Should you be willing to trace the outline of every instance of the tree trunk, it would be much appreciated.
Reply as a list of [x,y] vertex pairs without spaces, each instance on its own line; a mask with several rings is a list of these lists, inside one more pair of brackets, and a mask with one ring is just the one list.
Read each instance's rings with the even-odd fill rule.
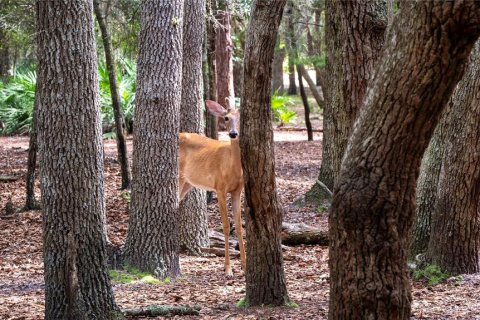
[[480,218],[479,214],[480,204],[480,82],[478,76],[480,72],[480,42],[477,42],[471,54],[468,67],[463,78],[459,83],[451,99],[452,108],[448,116],[446,137],[442,168],[438,184],[438,194],[432,224],[431,236],[427,253],[427,260],[451,274],[476,273],[480,271]]
[[304,66],[299,64],[297,67],[298,70],[302,76],[307,82],[309,86],[311,92],[317,103],[320,107],[323,106],[324,99],[313,81],[310,77],[307,71]]
[[8,45],[8,41],[6,35],[6,33],[2,25],[0,25],[0,80],[6,79],[9,75],[10,61],[10,51]]
[[[187,132],[201,133],[203,130],[203,119],[202,115],[204,107],[203,99],[202,64],[202,57],[205,22],[205,17],[206,5],[204,0],[185,0],[184,11],[183,39],[190,39],[183,42],[182,93],[180,123],[180,131]],[[193,254],[201,254],[200,249],[209,245],[206,197],[205,191],[195,188],[187,194],[185,198],[180,204],[178,216],[178,221],[179,243],[181,248]]]
[[121,105],[121,101],[116,80],[115,60],[112,45],[111,38],[101,9],[99,4],[99,0],[93,0],[94,12],[101,32],[105,55],[106,65],[108,72],[113,111],[114,115],[116,132],[117,152],[118,161],[120,165],[122,181],[121,188],[122,190],[130,187],[130,173],[128,161],[126,141],[124,136],[125,126],[125,121]]
[[285,49],[280,47],[280,42],[277,38],[277,43],[275,48],[273,64],[272,65],[272,70],[273,74],[272,79],[272,93],[274,94],[283,95],[285,90],[284,86],[283,71],[283,64],[285,56]]
[[178,137],[179,132],[182,73],[182,38],[184,4],[181,0],[174,1],[161,0],[141,2],[141,24],[137,73],[137,87],[134,134],[132,195],[130,215],[130,223],[125,248],[125,263],[151,273],[162,279],[167,277],[176,278],[180,272],[178,249],[177,221],[178,213]]
[[365,102],[350,139],[340,175],[334,189],[334,197],[329,218],[330,259],[329,266],[331,273],[329,319],[409,319],[412,299],[407,259],[411,228],[414,216],[415,185],[418,176],[421,159],[443,110],[456,84],[463,75],[468,56],[480,31],[480,6],[474,2],[447,2],[420,1],[404,3],[392,27],[383,58],[379,63],[367,93]]
[[295,80],[295,65],[297,57],[297,52],[295,37],[295,31],[293,21],[293,4],[290,0],[287,5],[286,12],[285,12],[287,20],[287,32],[286,39],[288,59],[288,66],[289,80],[288,95],[297,95],[297,90]]
[[312,125],[310,119],[310,109],[304,87],[303,85],[302,74],[300,70],[301,65],[297,65],[298,76],[299,86],[301,96],[304,108],[305,124],[306,124],[308,141],[313,141],[313,134]]
[[277,0],[273,1],[254,1],[252,9],[252,15],[247,31],[247,36],[244,60],[244,90],[242,96],[240,145],[241,143],[241,157],[244,176],[245,190],[247,240],[246,301],[248,306],[263,305],[283,305],[289,301],[284,275],[281,242],[282,208],[277,199],[273,142],[273,132],[271,122],[271,92],[272,64],[277,33],[283,10],[286,0]]
[[[369,1],[365,2],[347,1],[327,1],[326,6],[327,21],[326,38],[329,42],[327,46],[327,73],[330,78],[327,90],[324,111],[324,124],[322,152],[322,162],[318,179],[332,190],[336,179],[339,173],[341,163],[351,131],[359,109],[363,102],[368,82],[372,75],[374,66],[380,54],[383,45],[385,31],[387,27],[387,3],[382,1]],[[321,190],[319,184],[315,184],[306,195],[306,201],[318,205],[323,203],[329,198]]]
[[410,245],[410,258],[413,259],[416,255],[421,254],[426,252],[430,238],[432,215],[435,210],[437,195],[439,177],[442,164],[443,152],[444,131],[443,127],[445,115],[448,109],[451,109],[447,103],[441,119],[435,130],[435,132],[423,157],[420,169],[420,173],[416,185],[416,207],[415,220],[412,231],[412,241]]
[[[211,19],[207,19],[206,26],[206,44],[207,68],[206,72],[208,81],[204,81],[205,87],[208,85],[208,90],[205,90],[207,100],[217,101],[217,83],[215,54],[216,50],[216,32],[213,20]],[[218,131],[217,118],[213,115],[204,107],[204,112],[206,123],[205,133],[207,137],[218,140]],[[213,11],[216,10],[216,0],[207,0],[206,5],[207,17],[213,17]]]
[[28,162],[27,174],[26,183],[26,201],[23,210],[27,211],[30,210],[35,210],[40,208],[39,204],[35,198],[35,176],[37,161],[37,151],[38,147],[37,134],[37,114],[38,106],[39,102],[38,93],[41,90],[37,81],[36,91],[33,110],[32,113],[32,123],[30,132],[29,137],[30,137],[29,141]]
[[[321,22],[320,19],[321,13],[324,9],[325,4],[321,1],[316,1],[314,4],[314,24],[315,22],[314,28],[315,32],[314,33],[314,40],[313,38],[315,54],[320,58],[322,54],[322,39],[320,30],[320,26]],[[315,65],[316,81],[316,86],[322,86],[322,90],[325,91],[327,88],[323,87],[321,69]]]
[[[217,19],[221,26],[216,29],[216,40],[215,51],[217,84],[217,102],[223,106],[227,110],[235,109],[233,77],[233,46],[231,38],[231,32],[229,0],[218,0],[218,4]],[[222,130],[225,126],[224,124],[220,119],[219,125]]]
[[121,314],[115,302],[107,270],[105,219],[103,153],[95,40],[92,2],[87,0],[67,2],[61,1],[40,1],[36,2],[37,10],[39,82],[38,101],[38,137],[41,172],[42,203],[44,212],[43,221],[43,248],[45,287],[45,319],[117,319]]

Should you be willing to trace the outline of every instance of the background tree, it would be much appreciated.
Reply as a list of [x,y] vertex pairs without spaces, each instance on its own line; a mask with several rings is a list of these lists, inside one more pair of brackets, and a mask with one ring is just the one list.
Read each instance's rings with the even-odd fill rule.
[[480,32],[480,6],[474,1],[450,2],[418,2],[404,2],[394,22],[383,57],[376,70],[347,149],[338,180],[335,185],[333,203],[329,218],[330,261],[329,266],[331,273],[329,319],[409,319],[411,304],[410,280],[406,262],[414,213],[415,186],[419,171],[420,161],[442,112],[456,84],[463,74],[469,53]]
[[130,185],[130,173],[128,161],[126,141],[124,136],[125,124],[125,120],[123,114],[116,78],[115,59],[110,34],[107,26],[107,22],[100,6],[99,0],[93,0],[94,12],[101,32],[101,36],[104,48],[106,65],[108,72],[112,104],[115,122],[115,127],[117,146],[117,153],[118,161],[120,164],[122,181],[121,185],[121,189],[127,189]]
[[178,138],[180,118],[182,59],[182,42],[184,1],[150,0],[141,3],[141,29],[139,41],[138,71],[134,134],[132,195],[129,228],[125,248],[125,263],[155,274],[158,278],[175,277],[180,274],[177,235],[178,194]]
[[35,198],[35,180],[36,176],[37,156],[38,147],[37,134],[37,120],[36,122],[37,115],[37,111],[39,102],[38,93],[40,90],[37,83],[35,98],[32,115],[32,123],[29,136],[28,162],[26,184],[26,199],[25,204],[23,208],[24,211],[39,209],[40,205]]
[[[216,0],[206,0],[206,34],[205,49],[206,61],[204,75],[205,100],[217,101],[217,88],[216,63],[215,59],[216,45],[216,31],[214,23],[214,17],[213,13],[216,8]],[[218,133],[217,118],[205,109],[204,113],[206,122],[205,131],[206,136],[214,139],[218,139]]]
[[480,170],[480,94],[480,42],[477,42],[471,54],[467,69],[464,76],[458,85],[451,99],[451,111],[446,115],[447,119],[445,140],[441,171],[438,183],[438,191],[434,214],[432,218],[432,230],[427,253],[427,260],[451,274],[475,273],[480,271]]
[[42,202],[44,211],[43,222],[43,237],[45,292],[45,319],[116,319],[119,311],[115,303],[107,271],[105,222],[103,152],[99,106],[99,95],[96,54],[93,24],[93,10],[91,1],[83,0],[68,3],[61,1],[37,1],[37,9],[39,78],[38,131],[39,151],[41,160]]
[[286,40],[288,63],[288,72],[289,82],[288,91],[287,91],[289,95],[297,95],[297,89],[295,79],[295,65],[297,58],[297,49],[295,39],[294,16],[294,6],[292,1],[288,1],[286,10],[285,15],[287,25],[286,28]]
[[[318,179],[329,189],[333,190],[334,183],[340,171],[340,166],[354,122],[364,99],[367,87],[383,45],[387,23],[387,1],[367,1],[363,2],[349,1],[327,1],[326,8],[327,20],[326,39],[328,39],[327,50],[327,73],[329,77],[324,111],[322,157],[322,162]],[[306,194],[306,201],[320,206],[330,197],[322,184],[316,183]]]
[[246,300],[248,306],[261,305],[283,305],[289,301],[284,275],[280,233],[282,221],[282,210],[277,198],[275,176],[275,169],[270,105],[271,93],[272,64],[276,39],[286,0],[275,0],[273,1],[257,1],[253,3],[251,19],[248,27],[244,63],[244,87],[242,95],[240,144],[245,187],[246,216],[247,242]]
[[[183,39],[189,39],[183,43],[182,94],[180,124],[180,131],[199,133],[203,132],[203,119],[202,115],[204,107],[203,98],[202,63],[203,44],[205,28],[205,16],[206,6],[205,1],[199,0],[185,0],[184,11]],[[180,246],[192,253],[199,254],[200,248],[208,246],[209,241],[208,234],[206,196],[205,191],[196,188],[188,193],[185,198],[180,204],[178,216],[179,224],[179,234]]]

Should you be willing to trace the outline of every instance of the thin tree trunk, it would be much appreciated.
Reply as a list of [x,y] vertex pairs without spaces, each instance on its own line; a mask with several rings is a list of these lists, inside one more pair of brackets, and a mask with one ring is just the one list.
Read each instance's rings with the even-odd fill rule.
[[313,134],[312,125],[310,119],[310,109],[305,91],[303,84],[301,69],[301,66],[303,69],[303,66],[299,65],[297,65],[299,87],[304,109],[305,122],[307,130],[308,141],[313,141]]
[[[204,130],[202,125],[204,104],[203,101],[202,56],[205,25],[205,19],[206,5],[204,0],[185,0],[184,11],[183,39],[190,39],[183,42],[182,94],[180,124],[180,132],[189,132],[200,133]],[[195,188],[187,194],[185,198],[180,204],[178,218],[179,245],[183,249],[193,254],[201,254],[201,247],[207,247],[209,243],[206,198],[205,191]]]
[[316,101],[319,106],[323,106],[324,104],[324,99],[323,97],[316,86],[314,82],[309,75],[307,71],[303,65],[300,64],[296,66],[298,71],[299,71],[303,78],[306,80],[312,94]]
[[330,294],[329,319],[410,319],[412,297],[407,259],[411,231],[414,215],[415,186],[422,157],[442,112],[457,83],[463,75],[469,54],[475,41],[480,33],[480,6],[474,2],[447,2],[419,1],[404,3],[392,27],[384,54],[375,71],[374,80],[369,86],[365,102],[350,139],[340,175],[334,189],[334,197],[329,218],[330,260]]
[[183,1],[158,0],[141,2],[141,24],[137,73],[137,86],[134,137],[132,194],[129,229],[125,246],[125,263],[151,273],[162,279],[167,277],[176,278],[180,273],[178,249],[177,219],[178,215],[178,140],[180,118],[182,61],[183,19],[184,6]]
[[[322,6],[324,6],[321,1],[316,1],[314,5],[314,20],[315,24],[314,29],[315,30],[313,42],[314,42],[314,50],[318,58],[322,55],[322,41],[320,29],[320,15],[323,10]],[[322,83],[323,77],[322,79],[321,69],[316,66],[315,65],[316,81],[316,86],[322,86],[322,90],[325,91],[324,83]]]
[[280,47],[280,39],[277,39],[277,43],[275,48],[274,59],[272,65],[272,74],[273,72],[272,81],[272,93],[274,94],[283,95],[285,90],[284,85],[283,68],[283,64],[285,56],[285,49]]
[[122,190],[130,187],[130,180],[131,182],[126,143],[124,134],[125,128],[125,121],[121,105],[121,101],[116,80],[115,59],[112,46],[111,38],[101,9],[99,4],[99,0],[93,0],[94,12],[101,32],[105,55],[106,65],[108,72],[113,111],[114,115],[116,132],[117,150],[117,156],[120,164],[122,181],[121,188]]
[[293,4],[290,0],[287,5],[286,11],[285,13],[287,21],[287,39],[286,39],[288,59],[289,86],[287,93],[290,95],[296,95],[297,91],[295,79],[295,65],[297,57],[297,52],[295,37],[295,31],[293,21]]
[[92,1],[80,0],[75,2],[53,1],[40,1],[36,3],[37,9],[39,84],[37,113],[39,152],[41,167],[41,178],[43,217],[43,251],[45,286],[45,319],[117,319],[122,316],[115,302],[108,274],[106,250],[103,152],[96,53]]
[[244,72],[245,82],[242,96],[240,145],[245,187],[245,202],[247,207],[245,211],[247,235],[246,300],[247,306],[266,305],[283,305],[289,301],[284,274],[281,244],[282,209],[277,197],[275,177],[275,169],[273,143],[273,132],[271,122],[271,65],[274,55],[275,43],[283,10],[286,0],[279,0],[266,2],[257,0],[253,3],[251,20],[248,27],[244,63]]
[[40,204],[36,201],[35,196],[35,171],[36,173],[37,155],[38,144],[37,137],[37,111],[39,102],[38,93],[40,89],[39,87],[39,83],[37,82],[35,98],[32,114],[32,124],[29,136],[30,137],[29,142],[28,163],[26,183],[26,200],[25,205],[23,209],[24,211],[40,209]]
[[463,79],[459,82],[451,100],[452,107],[449,113],[446,128],[447,132],[440,176],[438,184],[438,192],[435,210],[432,220],[431,236],[427,252],[427,260],[451,274],[476,273],[480,271],[480,141],[480,42],[477,42],[470,56],[469,64]]

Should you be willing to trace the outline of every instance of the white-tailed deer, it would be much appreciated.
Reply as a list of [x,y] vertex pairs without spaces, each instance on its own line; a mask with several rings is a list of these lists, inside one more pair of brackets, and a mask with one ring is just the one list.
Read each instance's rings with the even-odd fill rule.
[[180,133],[179,169],[179,180],[180,200],[182,200],[191,188],[195,187],[209,191],[216,191],[225,239],[225,271],[227,275],[232,275],[229,253],[229,236],[230,228],[226,200],[227,193],[231,193],[232,204],[236,233],[239,244],[242,269],[245,270],[246,261],[243,237],[240,196],[243,188],[243,174],[241,165],[238,132],[238,125],[239,119],[237,110],[229,112],[216,102],[208,100],[206,104],[208,109],[214,116],[223,118],[229,131],[230,141],[220,141],[212,139],[193,133]]

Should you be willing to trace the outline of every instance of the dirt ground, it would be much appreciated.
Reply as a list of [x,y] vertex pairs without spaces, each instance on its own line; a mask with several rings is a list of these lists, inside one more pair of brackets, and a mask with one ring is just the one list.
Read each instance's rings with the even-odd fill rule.
[[[226,280],[223,271],[223,258],[208,255],[200,257],[181,256],[182,277],[171,283],[159,285],[145,284],[114,284],[114,290],[117,302],[122,309],[156,304],[201,306],[201,317],[182,317],[189,319],[326,319],[328,311],[329,285],[328,260],[328,248],[317,246],[291,247],[284,252],[286,278],[290,297],[297,304],[298,308],[276,308],[266,307],[251,309],[240,309],[235,305],[245,294],[245,283],[238,259],[233,259],[234,277]],[[17,213],[10,217],[3,216],[7,202],[11,200],[15,208],[20,208],[24,201],[28,137],[0,137],[0,174],[22,178],[14,182],[0,183],[0,319],[42,319],[44,310],[44,291],[42,251],[41,211]],[[290,205],[296,198],[308,190],[317,177],[321,154],[320,134],[316,133],[314,142],[306,142],[306,132],[275,132],[275,144],[278,193],[285,211],[284,222],[302,222],[322,228],[327,228],[327,214],[319,215],[312,208],[294,209]],[[480,319],[480,275],[465,275],[462,281],[450,281],[430,288],[420,282],[413,282],[413,319]],[[120,184],[119,169],[114,141],[105,141],[106,199],[109,238],[116,244],[121,244],[125,239],[128,226],[127,204],[118,188]],[[220,226],[216,202],[209,205],[209,223],[212,228]],[[131,152],[131,136],[127,144]],[[37,198],[41,194],[37,183]]]

